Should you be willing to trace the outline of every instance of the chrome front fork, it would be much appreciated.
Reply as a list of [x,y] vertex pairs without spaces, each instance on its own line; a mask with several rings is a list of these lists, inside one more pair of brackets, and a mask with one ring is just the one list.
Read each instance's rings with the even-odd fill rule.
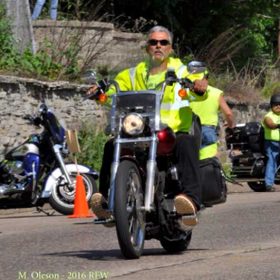
[[155,188],[154,183],[155,185],[155,180],[156,168],[157,164],[156,164],[157,144],[157,138],[156,134],[153,134],[150,147],[149,154],[149,160],[148,158],[146,169],[147,167],[147,177],[146,181],[145,198],[145,211],[151,212],[150,211],[154,209],[153,208],[154,192]]
[[113,161],[111,165],[111,169],[110,184],[109,193],[108,208],[113,214],[114,209],[114,205],[115,189],[115,181],[118,168],[120,161],[120,152],[121,150],[120,137],[116,137],[118,138],[115,140],[114,148],[114,152]]
[[[155,133],[152,137],[149,152],[149,158],[146,167],[147,171],[147,175],[145,193],[145,201],[144,210],[150,212],[153,208],[154,188],[156,169],[156,163],[157,141],[157,137]],[[109,211],[113,212],[114,208],[115,185],[116,176],[120,161],[120,155],[121,147],[120,138],[118,137],[115,141],[114,148],[114,152],[113,161],[111,165],[111,170],[110,183],[109,194],[108,207]]]
[[58,144],[57,144],[53,146],[53,148],[54,152],[59,163],[60,168],[62,172],[62,173],[65,177],[69,187],[74,189],[73,187],[73,183],[67,170],[65,165],[64,160],[62,156],[61,151],[62,146]]

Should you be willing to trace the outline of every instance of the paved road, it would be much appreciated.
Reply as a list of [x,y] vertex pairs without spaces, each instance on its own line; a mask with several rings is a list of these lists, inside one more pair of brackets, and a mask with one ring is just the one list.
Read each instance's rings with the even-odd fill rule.
[[280,279],[280,187],[276,193],[255,193],[246,188],[240,188],[236,187],[228,197],[227,203],[210,208],[201,213],[200,222],[193,232],[193,237],[189,250],[179,255],[169,255],[161,247],[158,241],[146,241],[144,255],[138,260],[124,260],[120,253],[114,228],[108,229],[100,225],[93,225],[90,219],[71,219],[57,214],[50,216],[34,212],[34,209],[8,210],[0,210],[0,248],[1,254],[0,271],[1,279],[11,280],[22,279],[59,279],[63,280],[122,279],[162,279],[205,279],[209,280],[228,279],[268,279],[275,280]]

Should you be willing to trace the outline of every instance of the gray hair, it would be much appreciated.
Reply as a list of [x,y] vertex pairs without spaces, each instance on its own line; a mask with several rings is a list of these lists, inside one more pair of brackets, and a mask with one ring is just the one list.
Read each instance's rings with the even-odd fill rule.
[[155,26],[151,28],[148,32],[147,36],[149,37],[149,35],[155,32],[166,32],[164,33],[168,34],[169,39],[171,44],[172,44],[173,40],[173,35],[171,31],[170,31],[166,28],[162,26],[157,25],[159,26]]

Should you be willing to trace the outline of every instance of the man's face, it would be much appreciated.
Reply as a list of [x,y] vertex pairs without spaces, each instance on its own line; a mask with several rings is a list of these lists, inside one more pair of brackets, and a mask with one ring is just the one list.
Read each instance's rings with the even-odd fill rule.
[[170,39],[167,33],[163,32],[154,32],[149,35],[149,36],[146,49],[152,60],[152,61],[160,63],[167,59],[170,54],[172,51],[172,46],[170,42]]
[[280,102],[279,104],[277,103],[278,104],[273,104],[272,109],[272,110],[275,114],[280,115]]

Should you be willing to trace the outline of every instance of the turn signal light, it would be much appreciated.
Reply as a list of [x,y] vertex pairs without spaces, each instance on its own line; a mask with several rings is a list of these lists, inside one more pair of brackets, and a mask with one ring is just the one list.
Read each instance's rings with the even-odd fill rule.
[[106,103],[106,102],[108,98],[106,94],[102,93],[101,93],[98,98],[99,102],[102,103]]
[[187,91],[186,89],[182,88],[178,91],[178,95],[183,99],[187,97],[188,96]]

